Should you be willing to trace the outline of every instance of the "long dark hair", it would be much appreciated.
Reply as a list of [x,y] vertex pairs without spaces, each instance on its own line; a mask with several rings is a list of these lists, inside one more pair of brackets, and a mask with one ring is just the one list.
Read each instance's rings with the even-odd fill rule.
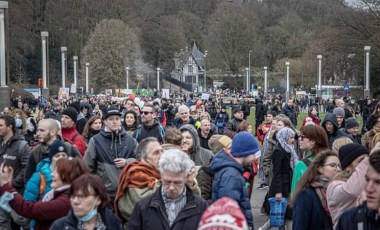
[[[132,110],[129,110],[125,112],[123,120],[122,125],[126,131],[131,130],[136,130],[138,126],[138,120],[136,112]],[[127,114],[133,114],[135,121],[133,125],[131,126],[133,127],[127,127],[126,122],[125,122]]]
[[333,157],[338,157],[338,156],[334,151],[330,150],[326,150],[319,153],[317,155],[306,171],[300,179],[297,185],[294,193],[293,193],[291,205],[293,205],[295,200],[296,200],[298,195],[300,192],[305,190],[310,187],[313,182],[317,181],[320,174],[318,170],[319,167],[323,167],[328,157],[335,156]]
[[315,146],[311,149],[312,153],[312,156],[316,156],[318,152],[328,149],[329,144],[328,137],[326,132],[321,126],[313,125],[308,125],[310,126],[305,126],[301,128],[301,137],[302,135],[309,139],[314,141],[315,142]]
[[82,135],[84,137],[88,137],[92,136],[91,131],[91,127],[94,122],[98,119],[103,120],[100,117],[100,116],[95,115],[91,117],[87,122],[83,130]]

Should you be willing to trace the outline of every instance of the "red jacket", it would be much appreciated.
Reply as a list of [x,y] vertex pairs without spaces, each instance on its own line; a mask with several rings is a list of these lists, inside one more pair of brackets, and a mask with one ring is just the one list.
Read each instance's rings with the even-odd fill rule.
[[271,127],[271,123],[268,123],[264,124],[260,124],[256,131],[258,140],[261,143],[263,143],[265,136],[270,129]]
[[0,187],[0,195],[3,195],[4,192],[8,192],[12,193],[15,192],[14,199],[10,201],[10,205],[14,211],[20,215],[27,218],[36,220],[35,230],[48,230],[54,221],[58,219],[67,215],[70,209],[69,192],[69,187],[65,190],[59,192],[55,192],[53,200],[45,202],[38,201],[36,202],[29,202],[24,199],[13,187],[8,184]]
[[321,121],[320,118],[313,116],[315,115],[310,114],[303,120],[301,128],[302,127],[305,125],[306,121],[307,118],[311,118],[313,123],[316,125],[320,125]]
[[72,127],[68,128],[62,128],[61,133],[62,131],[62,136],[64,140],[69,142],[75,146],[79,151],[82,157],[84,156],[85,152],[87,147],[82,135],[81,135],[77,132],[76,127],[74,124]]

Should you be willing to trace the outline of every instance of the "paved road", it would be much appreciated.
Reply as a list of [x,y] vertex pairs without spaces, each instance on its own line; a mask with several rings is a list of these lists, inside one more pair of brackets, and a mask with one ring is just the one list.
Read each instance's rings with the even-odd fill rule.
[[268,189],[264,190],[257,190],[257,188],[259,185],[259,179],[257,175],[255,178],[254,188],[252,193],[251,202],[251,206],[253,211],[255,228],[253,229],[257,230],[260,227],[266,222],[268,217],[265,215],[260,215],[260,210],[264,199],[266,194],[268,191]]

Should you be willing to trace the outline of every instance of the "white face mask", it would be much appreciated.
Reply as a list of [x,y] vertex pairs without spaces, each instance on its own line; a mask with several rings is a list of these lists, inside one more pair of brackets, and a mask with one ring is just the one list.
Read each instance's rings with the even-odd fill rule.
[[90,221],[93,217],[97,215],[97,208],[96,206],[97,198],[94,202],[94,204],[91,210],[84,216],[80,217],[76,216],[77,219],[82,222],[86,222]]

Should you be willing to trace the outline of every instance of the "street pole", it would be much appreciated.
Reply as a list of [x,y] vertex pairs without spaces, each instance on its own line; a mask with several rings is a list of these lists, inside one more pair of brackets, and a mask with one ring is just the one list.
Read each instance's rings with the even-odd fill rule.
[[62,70],[61,68],[62,76],[62,86],[63,90],[65,88],[66,74],[66,57],[67,47],[61,47],[61,58],[62,66],[61,64]]
[[206,69],[207,65],[205,64],[207,63],[206,60],[208,59],[206,59],[208,52],[209,51],[205,50],[204,59],[204,88],[203,90],[207,92],[207,84]]
[[86,74],[86,80],[85,78],[86,82],[86,95],[90,94],[89,93],[89,66],[90,64],[88,62],[85,64],[86,68],[86,72],[85,70]]
[[158,66],[157,68],[157,93],[160,92],[160,74],[159,71],[160,73],[160,69]]
[[267,85],[267,66],[264,66],[264,95],[267,99],[268,96]]
[[369,46],[365,46],[364,48],[366,60],[365,69],[365,83],[364,97],[369,97],[370,95],[370,53],[371,47]]
[[75,90],[77,87],[77,66],[78,56],[73,56],[74,66],[74,80]]
[[317,97],[321,97],[322,95],[321,96],[322,91],[321,93],[322,87],[322,55],[317,55],[318,63],[318,82]]
[[249,80],[247,81],[249,86],[251,85],[251,80],[250,82],[251,78],[250,80],[251,75],[251,63],[250,58],[252,50],[249,50],[249,68],[248,66],[249,70],[249,79],[248,77]]
[[41,31],[42,45],[42,69],[43,85],[43,89],[46,89],[47,87],[47,44],[48,32],[44,31],[42,33]]
[[0,98],[1,98],[0,102],[0,106],[1,112],[4,108],[5,107],[9,107],[10,103],[10,89],[7,85],[7,70],[6,51],[7,49],[6,44],[5,33],[6,23],[8,24],[6,21],[6,11],[8,8],[8,2],[6,1],[0,1],[0,87]]
[[125,67],[126,69],[126,88],[129,89],[129,67]]
[[290,62],[286,62],[285,65],[286,63],[286,75],[287,79],[286,88],[286,103],[289,100],[290,96],[289,81],[289,74],[290,66]]
[[249,78],[249,68],[246,68],[246,93],[250,92],[249,91],[249,82],[248,84]]

